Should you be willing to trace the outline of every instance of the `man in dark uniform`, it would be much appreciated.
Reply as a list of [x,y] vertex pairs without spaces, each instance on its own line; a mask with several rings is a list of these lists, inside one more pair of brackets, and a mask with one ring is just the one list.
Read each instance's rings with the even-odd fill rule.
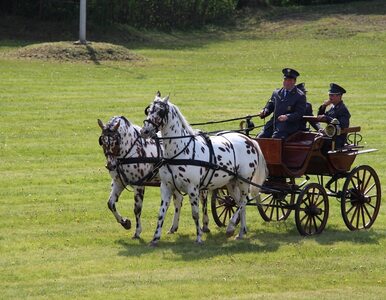
[[299,130],[301,121],[306,109],[306,99],[304,93],[295,87],[297,77],[300,75],[296,70],[290,68],[286,68],[282,70],[284,76],[283,83],[283,87],[274,91],[270,99],[264,108],[260,113],[260,117],[263,118],[273,113],[272,117],[265,125],[262,132],[257,136],[261,138],[269,138],[271,137],[284,139]]
[[[330,83],[329,100],[324,101],[324,102],[320,107],[318,113],[318,118],[321,122],[322,120],[330,122],[334,119],[337,119],[341,128],[349,128],[349,120],[351,116],[347,108],[343,102],[342,95],[347,92],[344,88],[334,83]],[[346,142],[347,134],[337,136],[335,143],[337,149],[343,147]],[[332,104],[331,110],[326,111],[326,107]]]
[[[301,84],[297,84],[296,87],[303,92],[306,97],[306,107],[305,116],[313,116],[313,111],[311,103],[310,104],[307,100],[307,91],[305,87],[305,83],[299,83]],[[307,122],[306,120],[302,120],[300,124],[300,130],[303,131],[309,131],[309,129],[307,126]],[[317,122],[313,122],[309,121],[309,124],[317,131],[322,128],[320,124]]]

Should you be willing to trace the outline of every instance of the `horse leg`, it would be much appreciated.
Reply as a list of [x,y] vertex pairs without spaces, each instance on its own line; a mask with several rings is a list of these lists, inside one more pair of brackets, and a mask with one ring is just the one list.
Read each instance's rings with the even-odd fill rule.
[[239,207],[234,214],[230,220],[226,230],[226,235],[229,237],[233,235],[235,231],[236,224],[240,214],[240,200],[239,200],[241,195],[239,187],[234,183],[236,182],[232,182],[228,184],[227,183],[227,188],[231,197],[235,200]]
[[111,186],[111,191],[110,196],[108,202],[108,207],[114,215],[118,223],[120,223],[125,229],[129,230],[131,227],[131,223],[129,219],[125,218],[122,217],[117,210],[116,207],[115,203],[118,202],[119,197],[122,192],[124,188],[120,183],[118,183],[114,180],[113,179]]
[[244,183],[240,183],[241,196],[240,201],[240,230],[238,234],[235,238],[236,239],[242,239],[245,234],[247,233],[246,218],[246,205],[248,197],[248,186]]
[[170,234],[171,234],[175,233],[178,229],[180,214],[182,205],[183,197],[180,193],[176,192],[174,192],[173,198],[175,209],[175,211],[172,225],[168,232]]
[[136,219],[136,228],[134,236],[133,234],[133,239],[139,239],[142,231],[141,220],[141,215],[143,202],[145,187],[140,186],[142,187],[134,187],[134,212]]
[[158,216],[157,227],[153,238],[151,242],[150,241],[150,246],[157,246],[161,236],[162,230],[162,228],[167,210],[168,209],[172,193],[171,189],[163,183],[161,181],[161,202]]
[[195,223],[196,229],[196,233],[197,237],[196,239],[196,243],[201,244],[202,242],[202,238],[201,240],[202,234],[202,233],[199,222],[199,200],[200,202],[199,195],[199,188],[195,186],[194,191],[189,192],[190,201],[192,209],[192,217]]
[[202,231],[206,233],[208,233],[210,232],[209,225],[209,220],[207,206],[207,201],[208,191],[205,190],[200,192],[200,197],[202,205],[203,219],[202,218],[203,224]]

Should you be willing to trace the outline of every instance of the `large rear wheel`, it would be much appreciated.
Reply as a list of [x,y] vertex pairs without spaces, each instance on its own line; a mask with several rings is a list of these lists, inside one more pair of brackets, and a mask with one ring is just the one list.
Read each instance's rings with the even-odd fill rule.
[[297,228],[300,234],[306,236],[317,234],[320,234],[324,229],[326,225],[329,211],[329,207],[328,196],[323,186],[317,183],[311,183],[306,185],[299,195],[296,206],[295,213],[295,220]]
[[374,169],[367,165],[363,165],[355,168],[348,174],[343,187],[341,201],[341,211],[343,219],[346,225],[351,231],[370,228],[374,222],[379,212],[381,201],[381,188],[379,179]]

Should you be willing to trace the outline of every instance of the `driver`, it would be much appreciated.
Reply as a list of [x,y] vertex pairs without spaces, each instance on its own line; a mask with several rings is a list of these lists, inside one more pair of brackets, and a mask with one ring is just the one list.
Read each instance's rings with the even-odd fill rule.
[[[330,123],[333,119],[337,119],[341,128],[349,128],[349,121],[351,116],[347,108],[343,102],[342,95],[347,92],[344,88],[335,83],[331,83],[329,93],[329,99],[324,102],[320,107],[318,113],[318,121],[326,121]],[[336,148],[342,148],[346,142],[347,134],[343,134],[338,136],[337,135],[335,142]],[[331,104],[331,108],[327,111],[327,108]]]
[[282,72],[284,76],[283,83],[283,87],[274,91],[269,101],[260,113],[260,117],[263,118],[273,113],[272,117],[265,125],[262,131],[258,136],[258,138],[271,138],[269,137],[284,139],[296,132],[300,129],[302,118],[306,110],[306,98],[303,92],[296,87],[296,78],[300,75],[296,70],[289,68],[284,68]]

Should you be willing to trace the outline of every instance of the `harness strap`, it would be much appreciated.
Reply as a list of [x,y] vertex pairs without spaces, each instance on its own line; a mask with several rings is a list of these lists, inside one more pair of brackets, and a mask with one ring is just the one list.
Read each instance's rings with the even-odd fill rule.
[[[203,133],[199,134],[203,137],[209,149],[209,163],[214,166],[217,166],[217,159],[214,153],[213,145],[209,136]],[[215,173],[216,169],[208,167],[205,175],[200,182],[200,188],[202,189],[206,189],[212,180]],[[210,172],[211,172],[211,175],[206,185],[204,187],[204,183],[206,179],[207,179]]]

